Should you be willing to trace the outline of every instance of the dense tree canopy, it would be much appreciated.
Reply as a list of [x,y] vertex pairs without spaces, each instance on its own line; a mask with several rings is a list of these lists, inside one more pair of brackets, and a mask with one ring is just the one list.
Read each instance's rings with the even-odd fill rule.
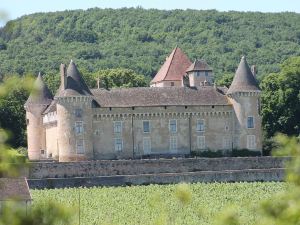
[[36,74],[40,71],[44,74],[57,74],[60,63],[74,59],[78,64],[80,69],[90,72],[95,72],[102,69],[121,68],[131,69],[140,74],[152,76],[156,73],[165,58],[177,44],[183,49],[192,60],[196,58],[204,58],[214,69],[216,76],[220,77],[225,73],[233,73],[237,66],[241,55],[245,54],[250,62],[257,65],[259,76],[273,72],[278,72],[280,63],[289,57],[295,55],[300,55],[300,14],[290,13],[228,12],[220,12],[213,10],[163,10],[135,8],[109,9],[94,8],[87,10],[80,10],[49,13],[38,13],[22,17],[17,20],[9,21],[0,32],[0,71],[2,75],[11,73],[24,74],[29,73]]
[[262,98],[262,109],[263,127],[266,132],[267,137],[271,137],[277,132],[284,133],[290,135],[300,135],[300,57],[292,57],[284,62],[281,66],[280,72],[276,73],[272,73],[266,76],[261,83],[261,87],[263,91]]
[[[190,59],[204,58],[214,70],[218,85],[229,86],[241,55],[247,55],[248,61],[258,66],[258,79],[263,81],[261,85],[264,92],[263,97],[263,125],[268,137],[279,131],[289,134],[299,133],[299,120],[296,115],[299,111],[299,98],[296,93],[299,88],[299,74],[297,70],[297,58],[282,62],[290,57],[300,55],[300,14],[294,13],[222,12],[211,10],[159,10],[153,9],[147,10],[140,8],[106,9],[95,8],[87,10],[78,10],[49,13],[38,13],[22,17],[7,23],[5,27],[0,29],[0,80],[5,75],[18,74],[18,75],[43,73],[46,82],[54,95],[59,85],[58,69],[61,62],[67,62],[71,59],[75,60],[87,83],[92,88],[97,86],[96,79],[100,77],[100,86],[104,88],[146,86],[174,47],[178,45],[186,52]],[[24,136],[25,122],[23,107],[26,96],[17,89],[0,101],[1,122],[3,126],[10,129],[14,135],[13,145],[23,145],[25,141]]]

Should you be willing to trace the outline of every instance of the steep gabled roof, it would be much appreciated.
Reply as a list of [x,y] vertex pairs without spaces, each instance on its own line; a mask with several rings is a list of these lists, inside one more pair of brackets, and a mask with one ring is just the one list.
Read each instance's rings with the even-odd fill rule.
[[231,94],[237,92],[260,91],[260,89],[259,87],[256,79],[252,73],[246,60],[245,56],[243,56],[237,69],[233,80],[227,93],[227,94]]
[[186,71],[186,72],[199,71],[212,71],[212,70],[209,66],[205,60],[195,60],[194,63],[191,64]]
[[92,89],[93,94],[95,99],[101,107],[131,107],[138,106],[142,107],[153,106],[189,106],[212,105],[229,105],[228,99],[226,95],[224,94],[224,90],[210,86],[204,86],[202,87],[166,87],[162,88],[158,87],[149,87],[127,88],[116,88],[111,90],[101,89]]
[[53,98],[53,97],[50,91],[47,86],[44,82],[40,73],[39,73],[37,78],[33,86],[34,90],[31,93],[25,104],[25,106],[30,105],[35,105],[33,104],[40,105],[48,105],[52,102]]
[[61,86],[59,91],[58,96],[68,96],[87,95],[92,95],[92,94],[89,89],[77,68],[74,62],[73,63],[72,59],[67,69],[66,78],[66,86],[65,88]]
[[184,52],[178,47],[175,47],[175,48],[166,60],[162,67],[160,69],[151,82],[152,83],[157,83],[163,81],[181,81],[183,76],[184,75],[186,70],[191,64],[191,62]]
[[33,199],[32,198],[30,194],[28,184],[26,178],[0,178],[0,201],[13,200],[29,201]]

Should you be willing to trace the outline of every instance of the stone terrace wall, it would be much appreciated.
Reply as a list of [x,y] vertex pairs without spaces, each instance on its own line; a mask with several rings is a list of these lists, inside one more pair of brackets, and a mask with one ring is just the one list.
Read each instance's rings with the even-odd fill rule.
[[180,173],[207,171],[231,171],[242,170],[284,168],[285,162],[290,158],[284,157],[233,157],[231,158],[198,158],[176,159],[162,159],[140,160],[107,160],[95,161],[73,162],[60,163],[54,162],[45,162],[31,163],[31,166],[26,175],[30,179],[57,178],[88,177],[110,176],[119,175],[139,175],[143,174]]

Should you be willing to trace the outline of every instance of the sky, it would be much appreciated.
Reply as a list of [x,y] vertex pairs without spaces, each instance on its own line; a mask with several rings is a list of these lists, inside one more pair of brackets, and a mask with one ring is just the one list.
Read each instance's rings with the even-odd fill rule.
[[6,20],[18,18],[23,15],[38,12],[62,11],[68,9],[86,9],[95,7],[104,8],[111,8],[134,7],[140,6],[146,9],[150,8],[165,9],[215,9],[221,11],[227,11],[231,10],[240,11],[250,11],[273,12],[277,12],[288,11],[300,13],[300,0],[224,0],[0,0],[0,10],[4,11],[7,15]]

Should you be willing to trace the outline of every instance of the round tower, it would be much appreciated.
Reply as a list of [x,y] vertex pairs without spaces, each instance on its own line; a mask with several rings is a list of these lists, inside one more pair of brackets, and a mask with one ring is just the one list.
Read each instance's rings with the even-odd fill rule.
[[93,101],[92,94],[85,83],[73,61],[71,61],[66,72],[65,65],[61,65],[61,85],[58,94],[54,97],[57,101],[57,115],[58,137],[58,143],[59,161],[79,161],[93,159],[93,146],[92,141],[93,133],[92,120],[93,116],[92,111],[92,103]]
[[245,57],[243,56],[237,69],[234,78],[230,87],[227,92],[227,95],[232,104],[235,113],[234,124],[235,129],[234,132],[235,135],[234,140],[234,149],[246,149],[254,151],[262,151],[262,134],[261,127],[260,104],[260,97],[261,91],[259,87],[255,76],[255,72],[250,69]]
[[53,96],[44,82],[40,73],[39,74],[34,84],[32,93],[30,95],[24,106],[26,113],[27,132],[28,154],[29,160],[38,160],[44,156],[45,152],[46,145],[45,135],[45,131],[43,125],[42,114],[45,110],[51,103],[53,99]]

